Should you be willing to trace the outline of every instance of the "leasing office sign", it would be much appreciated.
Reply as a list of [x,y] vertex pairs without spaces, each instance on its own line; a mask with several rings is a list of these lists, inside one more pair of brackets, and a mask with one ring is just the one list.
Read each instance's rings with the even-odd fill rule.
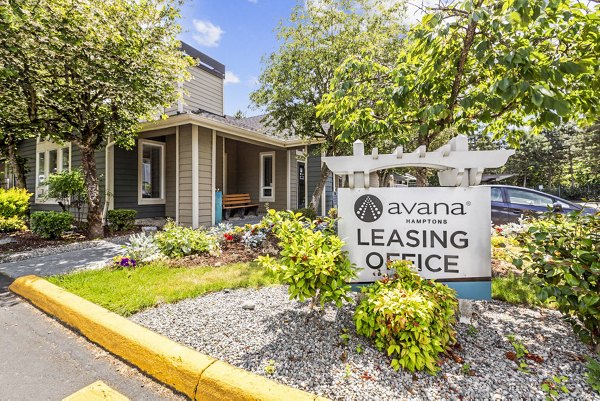
[[411,260],[422,276],[443,281],[479,281],[489,279],[491,274],[490,225],[490,187],[436,187],[432,188],[403,188],[339,189],[339,236],[345,240],[351,261],[363,269],[355,282],[373,282],[383,273],[387,273],[386,264],[387,259],[402,259]]

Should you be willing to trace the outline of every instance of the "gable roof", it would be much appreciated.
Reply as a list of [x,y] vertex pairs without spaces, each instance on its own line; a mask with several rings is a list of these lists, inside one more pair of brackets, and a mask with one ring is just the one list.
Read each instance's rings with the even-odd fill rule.
[[226,115],[221,116],[202,110],[198,110],[193,113],[225,124],[253,131],[264,135],[282,140],[297,140],[302,139],[297,135],[291,134],[289,130],[280,131],[271,125],[269,125],[267,120],[268,114],[263,114],[250,117],[238,118]]

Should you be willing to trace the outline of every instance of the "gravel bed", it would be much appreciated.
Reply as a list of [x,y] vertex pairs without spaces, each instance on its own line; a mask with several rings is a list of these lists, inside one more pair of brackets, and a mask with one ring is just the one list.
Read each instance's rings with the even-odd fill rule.
[[99,240],[89,240],[54,246],[48,246],[27,251],[22,252],[18,252],[0,256],[0,263],[14,262],[43,256],[52,255],[73,251],[98,247],[109,243],[123,245],[128,241],[130,234],[112,237]]
[[[342,309],[326,308],[323,314],[309,311],[308,304],[289,301],[285,285],[255,289],[245,289],[219,292],[173,304],[165,304],[134,315],[131,319],[178,342],[252,372],[269,377],[279,382],[337,400],[544,400],[545,396],[540,387],[541,382],[553,376],[566,375],[569,392],[560,399],[600,400],[599,396],[585,383],[583,355],[590,355],[589,350],[575,338],[570,327],[561,320],[558,312],[545,309],[537,310],[496,301],[478,301],[473,303],[473,324],[476,330],[465,324],[457,324],[459,347],[455,348],[454,355],[463,359],[457,362],[451,358],[445,358],[440,372],[435,377],[424,373],[395,372],[390,366],[387,357],[376,349],[370,340],[356,335],[352,321],[353,304],[345,304]],[[518,372],[516,363],[506,358],[506,353],[515,350],[505,337],[513,333],[531,352],[543,357],[543,362],[528,361],[531,373]],[[274,361],[275,372],[271,375],[264,373],[270,359]],[[470,364],[471,374],[462,373],[465,363]],[[339,336],[347,331],[350,339],[345,343]]]

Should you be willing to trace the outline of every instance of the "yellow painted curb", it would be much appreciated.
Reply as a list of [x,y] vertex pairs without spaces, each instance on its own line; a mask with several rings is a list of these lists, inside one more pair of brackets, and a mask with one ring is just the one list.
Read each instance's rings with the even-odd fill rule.
[[129,399],[104,383],[103,381],[99,380],[87,386],[73,394],[63,399],[62,401],[130,401]]
[[9,286],[10,290],[26,299],[42,310],[81,332],[84,336],[121,358],[128,361],[161,382],[196,400],[317,400],[326,400],[313,394],[283,385],[235,367],[186,347],[67,291],[41,278],[32,275],[18,278]]

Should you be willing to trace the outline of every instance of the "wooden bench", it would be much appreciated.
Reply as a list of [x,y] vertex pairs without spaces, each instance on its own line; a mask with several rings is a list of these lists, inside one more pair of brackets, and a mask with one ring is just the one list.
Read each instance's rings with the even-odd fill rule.
[[249,192],[244,194],[229,194],[223,196],[223,219],[226,220],[234,215],[237,210],[240,210],[240,217],[242,218],[249,213],[249,211],[253,210],[256,217],[258,214],[258,210],[259,204],[252,204]]

